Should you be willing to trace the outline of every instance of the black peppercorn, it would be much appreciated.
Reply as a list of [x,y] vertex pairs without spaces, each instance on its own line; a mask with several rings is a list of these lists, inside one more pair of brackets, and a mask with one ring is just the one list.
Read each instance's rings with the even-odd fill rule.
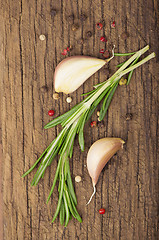
[[103,121],[98,121],[98,124],[97,124],[99,128],[105,128],[105,125]]
[[81,14],[80,19],[81,21],[85,21],[87,18],[88,17],[84,14]]
[[76,31],[79,27],[77,24],[73,24],[71,28],[73,30],[71,31]]
[[125,117],[126,121],[128,121],[132,119],[133,115],[131,113],[127,113]]
[[50,13],[51,15],[51,17],[55,17],[55,16],[57,12],[55,9],[51,9]]
[[73,15],[69,15],[67,18],[67,20],[69,24],[73,24],[74,19],[74,15],[72,14]]
[[84,43],[84,39],[82,38],[81,38],[77,40],[78,45],[79,44],[83,44]]
[[48,87],[45,85],[41,87],[41,92],[45,93],[46,92],[48,91]]
[[122,40],[126,40],[129,36],[129,33],[127,32],[123,32],[121,35]]
[[89,30],[86,34],[87,38],[90,38],[92,36],[92,32],[90,31]]

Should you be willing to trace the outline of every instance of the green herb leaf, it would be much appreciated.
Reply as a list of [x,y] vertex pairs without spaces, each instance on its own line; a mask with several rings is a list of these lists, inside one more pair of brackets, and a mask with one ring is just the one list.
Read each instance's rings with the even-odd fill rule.
[[60,210],[62,199],[63,194],[64,182],[64,177],[62,177],[61,188],[60,190],[58,203],[55,213],[53,217],[52,221],[53,223],[56,218]]
[[125,62],[125,61],[121,63],[116,66],[118,68],[122,66]]
[[[129,84],[134,70],[133,70],[129,73],[127,81],[127,86]],[[137,63],[140,56],[138,56],[133,62],[130,66],[132,66]]]
[[75,204],[76,206],[77,204],[77,199],[75,194],[73,185],[70,172],[69,162],[67,159],[66,163],[67,171],[67,182],[70,193]]
[[114,56],[128,56],[133,55],[137,52],[133,52],[129,53],[114,53]]
[[111,102],[113,96],[118,85],[118,83],[116,83],[114,87],[111,89],[110,90],[109,94],[110,95],[106,96],[106,101],[105,101],[103,106],[102,107],[100,111],[99,119],[100,121],[103,120],[104,117],[106,113]]
[[60,222],[62,226],[64,224],[65,216],[65,209],[63,200],[63,198],[61,202],[60,213]]
[[83,130],[84,132],[84,127],[87,117],[89,111],[87,109],[87,111],[83,117],[82,120],[82,124],[80,125],[79,134],[79,138],[78,136],[79,144],[82,152],[83,150],[84,152],[84,135]]
[[66,197],[64,192],[63,191],[63,195],[65,210],[66,214],[65,227],[67,226],[70,218],[70,214],[67,202]]
[[61,156],[58,162],[58,165],[56,171],[54,179],[53,184],[48,197],[47,202],[47,204],[52,194],[57,180],[60,169],[61,164],[62,160],[62,158]]

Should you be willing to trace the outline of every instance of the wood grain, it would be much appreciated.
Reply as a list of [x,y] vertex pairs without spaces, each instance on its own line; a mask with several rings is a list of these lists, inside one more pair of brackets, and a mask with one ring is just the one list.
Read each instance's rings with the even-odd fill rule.
[[[2,179],[0,176],[0,204],[1,202],[0,207],[0,239],[3,239],[3,203],[2,188]],[[0,144],[0,173],[2,177],[2,144]]]
[[[0,28],[1,32],[0,39],[0,86],[3,157],[3,174],[2,178],[3,198],[3,239],[7,240],[16,239],[39,240],[76,239],[83,240],[88,239],[99,240],[126,239],[156,240],[158,235],[157,221],[158,189],[158,161],[157,163],[159,134],[158,122],[159,90],[158,71],[159,67],[158,30],[158,3],[154,0],[120,0],[85,0],[63,0],[55,1],[47,0],[32,1],[20,0],[8,1],[0,0]],[[78,141],[75,142],[73,157],[70,161],[72,178],[78,175],[82,175],[82,182],[74,184],[77,195],[79,212],[83,219],[83,223],[78,223],[75,219],[71,220],[67,228],[61,227],[58,219],[51,225],[51,221],[56,208],[58,197],[56,188],[49,204],[46,206],[46,199],[50,190],[58,160],[57,157],[46,173],[44,179],[35,187],[30,186],[35,171],[22,180],[21,175],[32,165],[45,148],[60,131],[60,126],[44,131],[43,126],[51,120],[47,114],[48,110],[53,108],[57,116],[65,112],[81,100],[80,93],[92,90],[93,84],[103,81],[107,77],[103,70],[97,73],[72,95],[73,100],[70,105],[65,102],[66,96],[61,94],[59,101],[53,100],[53,73],[57,64],[64,58],[61,53],[66,46],[73,45],[73,50],[67,55],[76,55],[80,54],[101,57],[99,50],[105,47],[110,48],[112,44],[116,45],[116,52],[125,52],[137,50],[149,43],[152,50],[156,52],[156,58],[136,70],[129,86],[118,87],[107,115],[103,121],[104,127],[90,128],[90,121],[85,128],[86,151],[82,154],[79,150]],[[126,141],[124,149],[118,152],[109,162],[102,173],[97,186],[97,193],[90,205],[85,205],[92,192],[91,181],[86,168],[86,155],[89,148],[94,141],[105,136],[120,137]],[[74,23],[79,24],[79,29],[74,33],[66,17],[71,14],[75,14]],[[110,64],[108,71],[108,75],[115,71],[115,65],[125,59],[116,57]],[[95,23],[105,20],[105,27],[100,31],[96,30]],[[107,37],[108,43],[104,45],[99,39],[103,34]],[[106,210],[106,214],[102,216],[97,211],[103,206]],[[121,39],[124,31],[129,32],[129,37],[125,40]],[[128,112],[134,116],[131,120],[126,121],[125,116]],[[84,22],[79,19],[82,12],[88,17]],[[79,38],[84,38],[86,42],[82,45],[77,43]],[[47,39],[43,41],[39,40],[39,34],[44,34]],[[55,17],[51,16],[51,9],[56,9],[57,13]],[[87,30],[93,33],[91,38],[86,39]],[[48,92],[42,92],[42,86],[48,85]],[[111,29],[111,23],[116,20],[116,29]],[[95,113],[91,120],[98,120]]]

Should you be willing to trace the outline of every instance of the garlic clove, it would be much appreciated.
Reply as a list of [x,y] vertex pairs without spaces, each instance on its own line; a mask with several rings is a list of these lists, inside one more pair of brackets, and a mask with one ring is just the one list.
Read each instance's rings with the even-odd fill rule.
[[62,92],[66,94],[72,93],[73,92],[78,88],[91,76],[108,62],[110,60],[104,60],[92,57],[86,56],[73,56],[65,59],[58,64],[55,70],[54,79],[54,87],[56,92]]
[[123,148],[124,141],[122,139],[118,138],[102,138],[94,143],[89,150],[87,156],[87,166],[89,174],[90,175],[92,179],[93,187],[95,186],[98,180],[100,174],[102,170],[106,164],[110,159],[118,150]]

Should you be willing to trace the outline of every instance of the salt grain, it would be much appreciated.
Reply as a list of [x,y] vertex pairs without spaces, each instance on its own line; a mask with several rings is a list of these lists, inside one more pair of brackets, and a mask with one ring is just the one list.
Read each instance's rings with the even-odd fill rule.
[[53,99],[55,99],[55,100],[59,99],[59,94],[58,93],[54,93],[53,95]]
[[81,177],[80,176],[76,176],[75,179],[76,182],[80,182],[81,181]]
[[45,34],[44,36],[43,34],[39,36],[39,38],[42,42],[43,41],[46,39]]
[[74,31],[75,31],[79,28],[78,24],[73,24],[71,28],[73,32]]
[[71,97],[67,97],[66,99],[67,103],[71,103],[72,102],[72,98]]

